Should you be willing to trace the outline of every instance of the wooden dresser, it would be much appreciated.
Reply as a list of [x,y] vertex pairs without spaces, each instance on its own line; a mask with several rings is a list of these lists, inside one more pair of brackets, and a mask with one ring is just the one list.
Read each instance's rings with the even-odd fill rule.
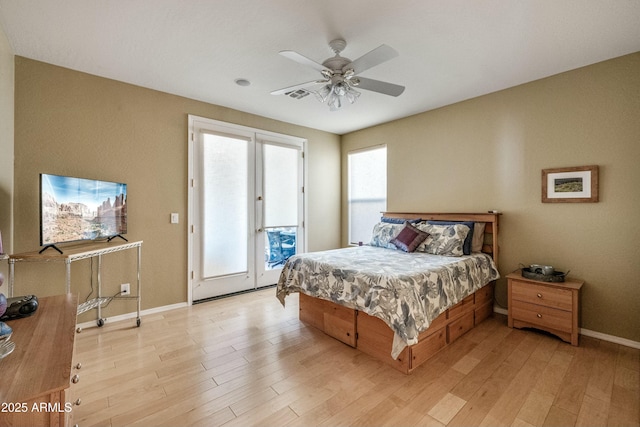
[[520,271],[506,275],[508,282],[508,326],[518,328],[529,327],[547,331],[576,346],[578,345],[579,292],[584,282],[571,279],[564,282],[546,282],[529,279],[522,276]]
[[79,376],[72,369],[72,363],[76,325],[77,296],[70,294],[39,298],[38,310],[31,316],[6,322],[14,330],[11,339],[15,344],[15,350],[0,362],[0,426],[65,426],[73,404],[67,401],[67,395],[71,382],[78,382]]

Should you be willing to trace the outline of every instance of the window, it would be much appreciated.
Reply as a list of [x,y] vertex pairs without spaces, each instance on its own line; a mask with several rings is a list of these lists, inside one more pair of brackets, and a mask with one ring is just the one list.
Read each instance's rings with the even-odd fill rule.
[[350,152],[348,156],[348,203],[349,225],[349,244],[367,243],[370,241],[374,225],[380,221],[381,212],[386,210],[387,200],[387,177],[386,146],[378,146],[378,147]]

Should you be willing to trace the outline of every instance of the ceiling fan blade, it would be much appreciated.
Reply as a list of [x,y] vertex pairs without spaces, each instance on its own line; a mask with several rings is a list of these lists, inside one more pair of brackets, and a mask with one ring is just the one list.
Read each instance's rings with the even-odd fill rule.
[[279,54],[285,57],[301,64],[309,66],[316,70],[321,72],[328,69],[321,64],[320,64],[294,51],[286,50],[278,52]]
[[403,93],[406,88],[403,86],[381,81],[362,77],[357,77],[359,83],[355,88],[362,89],[372,91],[396,97]]
[[314,80],[316,81],[312,81],[299,84],[291,86],[277,90],[272,91],[271,94],[274,95],[282,95],[296,90],[305,88],[314,85],[321,84],[325,84],[329,82],[328,80]]
[[345,68],[353,69],[356,75],[371,68],[398,56],[399,54],[396,50],[384,44],[369,52],[347,65]]

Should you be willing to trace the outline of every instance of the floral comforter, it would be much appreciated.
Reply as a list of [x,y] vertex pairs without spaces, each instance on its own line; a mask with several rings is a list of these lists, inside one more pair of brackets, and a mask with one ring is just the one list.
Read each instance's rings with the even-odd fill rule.
[[277,285],[277,296],[284,306],[287,294],[294,292],[300,292],[358,310],[381,319],[395,332],[391,356],[395,359],[407,345],[418,343],[418,337],[438,315],[490,282],[500,277],[492,258],[488,254],[476,253],[468,256],[452,257],[413,252],[409,253],[398,250],[369,246],[347,248],[295,255],[288,259],[284,266]]

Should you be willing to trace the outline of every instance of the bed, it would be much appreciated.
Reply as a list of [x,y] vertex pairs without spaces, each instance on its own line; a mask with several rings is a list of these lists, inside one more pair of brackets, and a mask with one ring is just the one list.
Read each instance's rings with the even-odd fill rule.
[[380,360],[407,374],[493,313],[493,286],[499,275],[497,268],[498,250],[498,213],[437,214],[431,213],[386,213],[374,229],[371,242],[361,246],[295,255],[285,262],[275,293],[284,306],[287,294],[294,292],[300,293],[300,319],[331,336]]

